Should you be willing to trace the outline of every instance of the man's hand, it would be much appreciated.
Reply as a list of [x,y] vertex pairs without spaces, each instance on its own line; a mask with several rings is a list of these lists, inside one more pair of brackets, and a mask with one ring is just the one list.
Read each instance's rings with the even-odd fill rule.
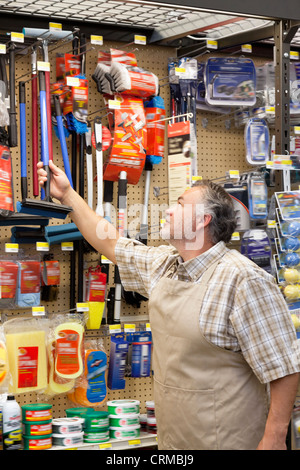
[[295,373],[270,382],[270,407],[265,429],[264,435],[257,448],[257,450],[286,450],[286,438],[289,424],[297,392],[298,386],[299,374]]
[[[49,160],[50,178],[50,195],[55,198],[62,202],[66,196],[67,193],[72,189],[68,179],[65,173],[59,168],[54,164],[52,160]],[[40,186],[43,187],[45,182],[47,181],[47,174],[43,167],[43,163],[39,161],[37,165],[38,171],[38,178]]]

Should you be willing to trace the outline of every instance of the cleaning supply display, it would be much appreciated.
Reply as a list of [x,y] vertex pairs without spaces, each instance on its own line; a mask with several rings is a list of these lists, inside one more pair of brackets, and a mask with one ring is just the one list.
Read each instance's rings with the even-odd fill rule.
[[83,373],[83,363],[82,354],[84,330],[84,325],[82,319],[79,315],[74,315],[70,314],[66,319],[66,315],[60,323],[61,317],[57,318],[58,324],[54,328],[53,335],[55,343],[56,353],[55,362],[54,366],[56,375],[63,379],[76,379]]
[[114,400],[107,402],[108,413],[111,415],[122,415],[135,414],[139,413],[140,409],[140,401],[138,400]]
[[18,274],[19,266],[17,262],[12,260],[0,260],[0,283],[1,291],[0,306],[3,308],[14,308],[16,304],[17,288],[18,278]]
[[259,229],[254,229],[248,230],[243,234],[241,244],[241,253],[263,269],[267,272],[272,273],[272,248],[270,239],[268,235],[265,230]]
[[3,327],[0,327],[0,391],[2,390],[7,380],[8,366],[8,360],[7,351],[4,332],[3,331]]
[[109,418],[109,423],[111,427],[123,427],[136,426],[140,424],[139,415],[138,413],[134,414],[116,415],[110,415]]
[[21,409],[19,405],[16,401],[14,395],[8,395],[7,399],[4,403],[2,411],[3,415],[3,450],[20,450],[22,447],[22,437],[21,414]]
[[152,401],[146,401],[146,412],[147,410],[146,419],[146,430],[148,433],[155,434],[157,433],[157,426],[155,414],[155,402],[151,400]]
[[52,405],[47,403],[34,403],[30,404],[22,405],[22,424],[41,422],[46,423],[52,421]]
[[48,323],[46,319],[34,318],[18,318],[9,320],[4,323],[4,330],[7,349],[10,377],[9,390],[10,393],[20,393],[31,392],[46,389],[47,385],[47,365],[46,338]]
[[52,437],[53,445],[62,446],[67,446],[78,445],[83,443],[83,419],[73,417],[75,418],[59,418],[53,419],[52,424],[53,433]]
[[23,435],[30,437],[31,436],[47,436],[52,435],[52,421],[50,420],[48,421],[24,422],[22,423],[23,429]]
[[205,70],[206,99],[208,103],[212,105],[239,106],[253,106],[256,101],[256,73],[254,64],[252,60],[247,58],[236,58],[232,57],[224,58],[216,58],[212,57],[207,59]]
[[41,300],[51,302],[57,300],[59,287],[60,283],[60,264],[58,260],[51,260],[45,259],[41,264]]
[[85,343],[84,352],[84,367],[83,374],[77,379],[73,390],[68,395],[70,400],[74,402],[75,404],[83,406],[102,406],[107,397],[107,355],[101,342],[96,341],[90,341]]
[[0,215],[3,217],[7,217],[14,213],[13,181],[12,165],[10,149],[6,145],[2,145],[0,140]]
[[108,386],[110,390],[123,389],[125,388],[126,381],[125,380],[125,373],[126,361],[129,345],[129,344],[125,339],[124,334],[111,335],[110,356],[108,375]]
[[134,333],[127,333],[126,338],[129,344],[129,348],[128,352],[130,367],[130,372],[128,375],[132,377],[150,377],[151,352],[152,338],[151,332],[136,332]]
[[82,431],[78,433],[64,434],[57,434],[53,433],[52,438],[52,442],[54,446],[58,446],[69,447],[77,446],[83,443],[83,431]]
[[110,438],[115,439],[128,439],[135,438],[140,436],[140,425],[139,420],[140,402],[137,400],[114,400],[107,403],[109,415],[109,432]]
[[269,160],[270,156],[270,146],[269,129],[267,124],[264,119],[254,118],[249,119],[245,128],[245,135],[246,157],[247,162],[252,165],[264,165]]
[[57,395],[66,393],[73,389],[75,383],[75,379],[64,379],[58,376],[56,373],[55,365],[57,352],[56,347],[56,342],[49,337],[47,340],[47,346],[48,368],[48,384],[46,389],[44,392],[46,396],[51,397]]
[[84,443],[96,443],[107,442],[109,439],[109,417],[108,412],[102,411],[97,411],[92,409],[88,409],[85,416],[85,424]]
[[35,403],[33,404],[22,405],[22,422],[23,436],[24,450],[44,450],[52,448],[52,405],[45,403]]
[[262,220],[267,218],[268,212],[268,189],[266,184],[264,175],[257,173],[249,175],[248,186],[249,208],[249,214],[251,219],[258,219]]
[[18,262],[19,266],[17,290],[16,303],[18,307],[25,307],[40,306],[40,286],[41,268],[39,260],[23,260]]

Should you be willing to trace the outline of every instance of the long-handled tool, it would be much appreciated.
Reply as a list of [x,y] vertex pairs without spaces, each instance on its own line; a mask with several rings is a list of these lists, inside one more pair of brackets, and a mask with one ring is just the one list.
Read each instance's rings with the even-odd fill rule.
[[37,67],[37,51],[35,46],[33,46],[31,56],[31,66],[32,70],[31,77],[31,98],[32,120],[32,168],[33,190],[33,194],[35,197],[39,195],[39,187],[37,171],[38,155],[39,142],[38,131],[38,90]]
[[69,158],[64,129],[62,118],[62,114],[61,109],[59,95],[53,95],[56,116],[57,126],[60,143],[62,154],[65,172],[69,180],[71,186],[73,189],[73,183],[72,179],[70,163]]
[[9,142],[9,147],[16,147],[18,144],[17,128],[16,117],[16,107],[15,84],[15,44],[11,42],[9,52],[9,90],[10,110],[9,108],[10,125],[8,126]]
[[40,111],[41,123],[41,146],[42,160],[44,164],[44,168],[47,174],[47,180],[44,185],[45,192],[45,196],[44,200],[36,200],[25,198],[19,206],[17,211],[28,213],[35,215],[42,215],[61,219],[65,219],[68,214],[72,209],[71,207],[61,204],[57,204],[53,202],[50,196],[50,179],[49,156],[48,138],[47,115],[46,88],[44,71],[39,71],[39,78]]
[[97,200],[96,213],[101,216],[105,215],[104,214],[103,209],[103,161],[102,138],[102,125],[101,120],[98,116],[95,120],[94,127],[96,147],[96,158],[97,180]]

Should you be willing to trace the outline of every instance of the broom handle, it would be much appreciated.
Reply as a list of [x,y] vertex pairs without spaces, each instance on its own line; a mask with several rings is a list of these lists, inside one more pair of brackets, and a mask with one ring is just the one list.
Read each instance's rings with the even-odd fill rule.
[[23,200],[27,198],[27,157],[26,134],[26,113],[25,90],[25,82],[21,81],[19,83],[19,99],[20,121],[20,143],[21,165],[21,195]]
[[33,168],[32,172],[33,176],[33,195],[38,197],[39,191],[39,187],[37,171],[38,155],[38,147],[39,143],[38,134],[38,116],[37,81],[37,53],[36,48],[33,48],[31,57],[32,71],[32,80],[31,84],[32,100],[32,162]]
[[50,200],[50,180],[49,157],[48,137],[47,114],[46,88],[45,77],[45,72],[41,71],[39,73],[40,107],[41,125],[41,150],[42,158],[44,166],[44,169],[47,173],[47,180],[44,186],[45,196],[45,200]]

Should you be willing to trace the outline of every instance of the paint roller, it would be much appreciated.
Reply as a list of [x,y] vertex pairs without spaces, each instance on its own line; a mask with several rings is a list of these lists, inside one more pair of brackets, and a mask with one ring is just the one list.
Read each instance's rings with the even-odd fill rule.
[[47,176],[47,180],[44,185],[45,197],[43,200],[36,200],[27,198],[23,199],[21,204],[17,205],[18,212],[28,213],[34,215],[39,215],[58,218],[61,219],[65,219],[68,214],[72,209],[71,207],[61,204],[57,204],[53,202],[50,196],[50,179],[49,156],[48,136],[47,113],[46,88],[45,77],[45,73],[41,70],[39,73],[39,88],[40,106],[41,128],[41,149],[42,159]]

